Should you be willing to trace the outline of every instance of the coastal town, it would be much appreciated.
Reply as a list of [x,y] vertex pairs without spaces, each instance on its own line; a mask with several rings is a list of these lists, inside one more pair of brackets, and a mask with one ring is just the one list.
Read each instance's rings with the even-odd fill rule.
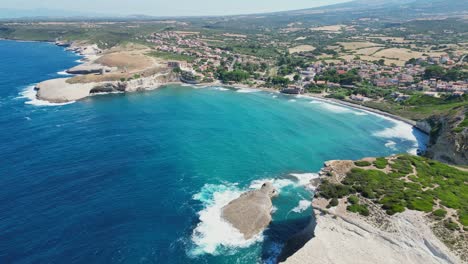
[[[409,99],[410,95],[417,91],[432,97],[449,96],[462,96],[468,93],[468,73],[462,69],[468,65],[466,54],[460,52],[453,54],[443,53],[439,55],[418,57],[412,58],[400,66],[393,63],[387,65],[384,60],[374,62],[361,60],[358,55],[354,58],[337,60],[330,62],[316,58],[311,59],[307,52],[295,53],[295,57],[303,60],[300,65],[293,67],[292,72],[285,75],[271,74],[278,71],[275,61],[238,53],[212,46],[204,40],[204,36],[198,32],[167,31],[162,33],[154,33],[147,37],[146,41],[157,51],[167,53],[167,57],[179,59],[167,62],[169,66],[186,73],[191,83],[209,83],[219,80],[226,84],[246,84],[254,87],[277,88],[286,93],[297,94],[307,92],[329,94],[340,89],[345,89],[349,91],[346,97],[354,101],[365,101],[374,100],[378,98],[357,92],[363,86],[387,89],[394,100],[400,102]],[[225,78],[226,73],[235,72],[231,77]],[[241,39],[246,36],[236,37]]]

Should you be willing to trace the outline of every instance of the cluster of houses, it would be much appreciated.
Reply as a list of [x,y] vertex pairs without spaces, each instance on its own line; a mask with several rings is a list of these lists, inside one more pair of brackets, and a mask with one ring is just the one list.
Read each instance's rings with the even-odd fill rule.
[[[453,65],[453,61],[461,58],[456,57],[451,59],[447,56],[437,56],[416,60],[416,64],[408,64],[404,66],[387,66],[359,60],[343,61],[327,64],[321,62],[317,62],[304,69],[299,71],[303,80],[302,84],[307,85],[309,80],[312,80],[323,72],[332,69],[336,70],[339,75],[354,69],[358,69],[358,74],[362,79],[371,81],[376,87],[385,88],[392,88],[397,87],[403,90],[416,90],[428,92],[427,94],[433,96],[437,96],[441,93],[446,93],[460,96],[464,94],[468,94],[468,80],[463,80],[448,82],[435,79],[425,80],[421,80],[426,68],[419,63],[423,61],[443,63],[448,66]],[[318,80],[314,82],[318,85],[326,85],[331,88],[341,86],[338,84]],[[367,100],[363,97],[355,96],[352,100],[361,101]],[[406,100],[407,96],[398,96],[397,101]]]

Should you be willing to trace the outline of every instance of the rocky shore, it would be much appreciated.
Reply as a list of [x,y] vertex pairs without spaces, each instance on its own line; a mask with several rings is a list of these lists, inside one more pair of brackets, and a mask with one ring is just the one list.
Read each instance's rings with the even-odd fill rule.
[[[76,76],[64,78],[48,80],[40,83],[35,86],[36,94],[37,99],[47,101],[51,103],[65,103],[80,100],[97,93],[131,92],[156,89],[162,86],[173,83],[179,83],[179,79],[164,62],[155,61],[150,58],[143,55],[146,50],[106,50],[102,50],[96,45],[91,45],[84,43],[77,43],[57,42],[56,45],[61,46],[84,57],[81,64],[65,71],[68,73]],[[136,60],[146,60],[146,64],[142,63],[127,61],[128,57],[134,55]]]
[[[466,263],[460,257],[464,250],[456,251],[441,241],[440,233],[436,234],[434,221],[428,217],[428,213],[412,210],[408,210],[390,216],[382,210],[381,206],[361,197],[361,201],[368,207],[369,213],[366,217],[348,210],[349,202],[346,198],[339,199],[336,206],[330,206],[328,199],[316,197],[312,203],[316,220],[316,224],[312,239],[308,241],[305,245],[282,263],[289,264],[320,263],[329,264],[394,263],[446,263],[451,264]],[[327,181],[331,183],[338,184],[344,180],[351,169],[356,168],[355,161],[331,161],[326,163],[320,174],[319,182],[315,182],[320,193],[321,182]],[[364,162],[374,162],[373,158],[363,159]],[[446,232],[442,235],[449,237],[451,232]],[[386,167],[383,171],[390,172],[390,168]],[[306,230],[309,234],[313,230]]]

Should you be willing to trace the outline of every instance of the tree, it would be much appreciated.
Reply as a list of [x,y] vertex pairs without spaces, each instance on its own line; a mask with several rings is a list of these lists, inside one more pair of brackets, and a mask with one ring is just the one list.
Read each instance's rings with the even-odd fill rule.
[[445,75],[445,70],[443,67],[436,65],[432,65],[434,66],[429,66],[425,69],[424,76],[425,79],[429,79],[433,78],[440,79]]
[[295,80],[293,81],[297,81],[296,82],[300,80],[300,75],[296,74],[297,75],[294,75],[293,79]]

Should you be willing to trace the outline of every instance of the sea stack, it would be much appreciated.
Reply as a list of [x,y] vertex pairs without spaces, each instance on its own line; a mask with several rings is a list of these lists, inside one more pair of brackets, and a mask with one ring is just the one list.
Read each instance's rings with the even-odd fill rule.
[[238,198],[232,201],[222,209],[222,215],[224,219],[230,223],[243,234],[245,239],[250,239],[264,230],[268,226],[272,219],[271,215],[272,207],[272,203],[271,199],[279,194],[270,182],[265,182],[260,189],[247,192],[243,194]]

